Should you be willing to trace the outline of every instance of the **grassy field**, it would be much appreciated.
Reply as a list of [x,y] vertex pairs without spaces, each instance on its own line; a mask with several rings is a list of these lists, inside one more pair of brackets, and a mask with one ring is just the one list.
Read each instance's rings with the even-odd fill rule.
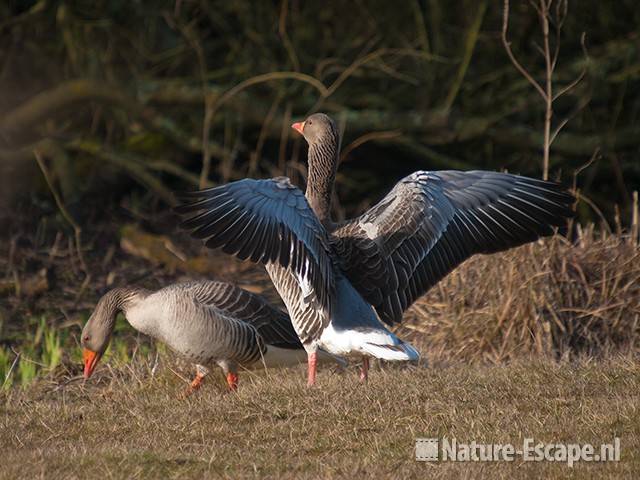
[[[303,368],[244,374],[238,394],[222,394],[222,382],[211,381],[197,395],[181,401],[176,397],[185,384],[172,372],[173,362],[164,358],[154,376],[146,362],[136,361],[133,366],[114,369],[102,366],[90,383],[72,382],[63,386],[40,381],[27,389],[14,388],[2,394],[0,424],[1,478],[148,478],[258,477],[355,478],[528,478],[534,476],[552,478],[638,478],[640,471],[640,365],[631,359],[620,357],[614,360],[565,362],[522,361],[500,366],[443,365],[374,369],[368,385],[360,385],[353,370],[342,374],[325,370],[320,375],[318,388],[306,389]],[[616,436],[621,438],[620,462],[578,463],[571,469],[564,463],[519,461],[490,463],[418,462],[414,460],[415,437],[452,437],[461,442],[521,443],[526,436],[545,442],[611,443]]]
[[[354,370],[341,374],[323,369],[316,389],[305,388],[304,368],[242,374],[239,394],[225,394],[221,376],[208,382],[201,393],[184,401],[178,398],[193,371],[171,353],[138,334],[121,317],[109,351],[89,383],[82,385],[78,333],[100,295],[110,288],[133,281],[154,289],[181,279],[212,276],[233,281],[278,301],[262,269],[187,248],[188,264],[167,251],[168,237],[123,232],[119,247],[93,248],[87,258],[93,277],[87,284],[68,267],[73,264],[73,253],[54,246],[35,249],[16,242],[15,248],[1,248],[0,268],[14,273],[0,285],[3,301],[0,310],[0,432],[0,478],[86,478],[92,476],[112,478],[294,477],[353,478],[529,478],[640,477],[640,248],[623,236],[590,230],[582,231],[574,243],[558,237],[492,256],[476,256],[458,268],[410,309],[398,333],[419,348],[427,361],[421,366],[375,368],[368,385],[360,385]],[[620,437],[622,452],[620,462],[567,464],[522,461],[490,463],[416,462],[413,457],[416,437],[454,438],[461,442],[522,444],[524,437],[544,442],[589,443],[599,445]],[[100,251],[112,251],[104,260]]]

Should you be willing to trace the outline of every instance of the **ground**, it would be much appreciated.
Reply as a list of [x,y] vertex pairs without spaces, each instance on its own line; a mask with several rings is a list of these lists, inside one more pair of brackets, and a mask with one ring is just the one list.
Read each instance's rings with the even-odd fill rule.
[[[150,360],[138,359],[131,365],[114,368],[107,364],[100,366],[95,377],[84,385],[79,380],[57,385],[41,381],[26,389],[14,388],[2,394],[0,424],[1,478],[89,478],[97,475],[101,478],[257,478],[343,478],[535,478],[639,478],[640,469],[640,366],[631,358],[561,362],[532,360],[492,366],[442,365],[373,368],[368,385],[358,384],[355,369],[344,373],[322,370],[317,388],[307,389],[304,383],[304,367],[243,374],[238,394],[224,393],[221,376],[208,382],[199,393],[183,401],[177,397],[186,384],[174,374],[175,361],[170,354],[161,358],[159,368],[153,369]],[[579,463],[570,469],[565,463],[512,461],[491,463],[415,462],[415,439],[421,437],[455,438],[460,442],[513,443],[520,446],[526,436],[545,442],[611,443],[616,436],[621,440],[620,462]]]

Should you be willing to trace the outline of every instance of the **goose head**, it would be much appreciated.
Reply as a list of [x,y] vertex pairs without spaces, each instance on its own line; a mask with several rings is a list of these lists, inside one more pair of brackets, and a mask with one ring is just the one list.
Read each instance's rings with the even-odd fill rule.
[[307,187],[305,194],[309,203],[316,215],[326,228],[333,228],[333,223],[331,217],[331,199],[334,186],[336,172],[339,161],[340,139],[339,133],[335,123],[327,114],[317,113],[310,116],[302,122],[293,123],[292,128],[303,135],[309,146],[308,155],[308,168]]
[[310,116],[302,122],[296,122],[291,127],[302,135],[311,147],[321,144],[336,145],[339,143],[339,135],[337,127],[334,121],[327,115],[323,113],[317,113]]
[[110,291],[101,298],[89,319],[82,330],[81,343],[83,350],[84,372],[84,378],[87,379],[91,376],[99,360],[108,346],[115,324],[117,313],[122,310],[122,293],[121,289],[115,289]]

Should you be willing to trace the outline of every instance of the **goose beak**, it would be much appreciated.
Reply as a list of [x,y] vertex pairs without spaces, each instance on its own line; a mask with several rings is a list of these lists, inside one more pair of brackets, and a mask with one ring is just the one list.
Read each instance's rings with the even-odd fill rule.
[[303,134],[303,131],[305,122],[304,121],[302,122],[297,122],[293,124],[292,123],[292,128],[297,131],[301,134]]
[[91,376],[101,356],[101,354],[90,350],[85,348],[83,350],[84,372],[84,378],[87,379]]

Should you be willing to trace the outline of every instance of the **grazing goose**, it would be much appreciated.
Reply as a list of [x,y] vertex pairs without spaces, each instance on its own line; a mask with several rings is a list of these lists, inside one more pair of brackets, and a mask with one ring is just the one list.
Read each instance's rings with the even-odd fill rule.
[[[315,380],[314,355],[318,346],[342,356],[352,351],[381,358],[410,359],[417,357],[417,352],[388,332],[380,322],[393,325],[401,321],[404,311],[418,298],[464,260],[477,253],[493,253],[523,244],[554,233],[553,227],[562,226],[572,214],[571,208],[574,198],[555,183],[504,173],[481,171],[418,171],[404,178],[376,205],[359,217],[337,224],[331,219],[331,201],[339,156],[340,140],[337,128],[331,118],[323,114],[313,114],[305,121],[291,125],[309,143],[307,188],[305,195],[284,177],[265,180],[246,179],[185,195],[186,202],[176,210],[189,216],[182,224],[194,237],[204,239],[207,246],[265,265],[291,316],[293,325],[309,355],[309,385]],[[365,359],[362,375],[366,379],[367,363]]]
[[113,330],[117,313],[121,311],[132,326],[139,331],[165,343],[174,351],[196,364],[197,374],[186,393],[191,393],[199,388],[211,365],[218,364],[225,373],[229,389],[236,390],[238,381],[238,368],[289,366],[304,362],[306,355],[287,314],[273,307],[261,297],[228,283],[216,281],[195,281],[187,283],[174,284],[154,292],[139,288],[117,288],[110,291],[101,298],[83,330],[81,341],[83,347],[84,377],[89,378],[101,356],[107,347]]

